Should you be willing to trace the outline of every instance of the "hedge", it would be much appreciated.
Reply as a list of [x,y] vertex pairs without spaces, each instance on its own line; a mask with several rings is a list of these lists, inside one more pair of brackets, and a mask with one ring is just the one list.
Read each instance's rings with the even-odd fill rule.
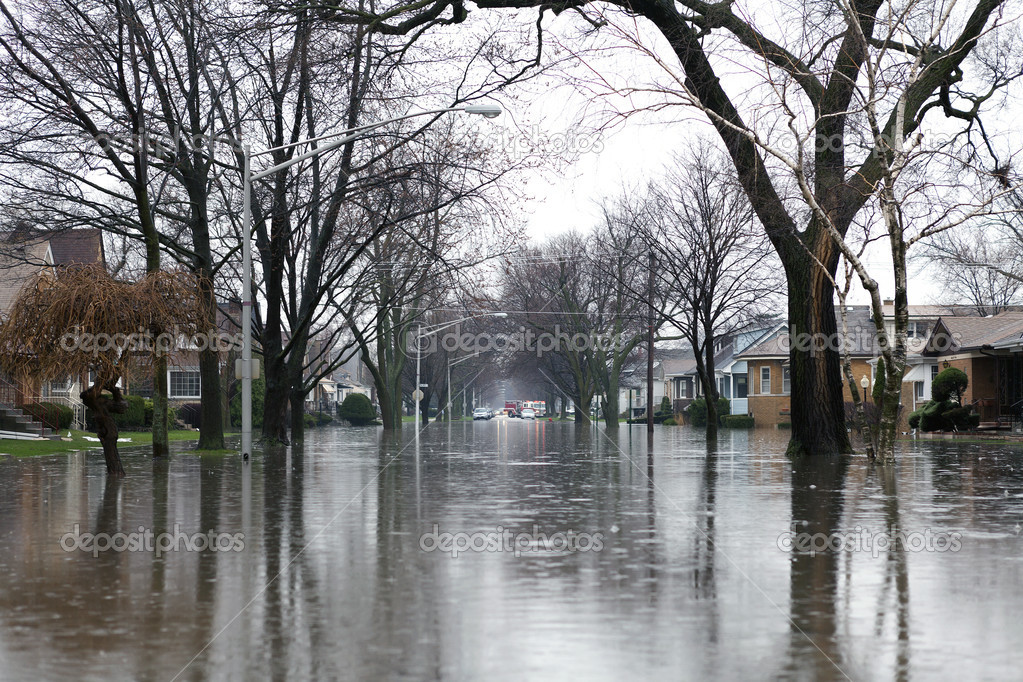
[[[703,398],[698,398],[692,401],[686,410],[691,424],[698,427],[703,427],[707,425],[707,419],[706,400]],[[719,424],[721,424],[724,417],[729,415],[730,411],[730,401],[725,398],[719,398],[717,402],[717,407],[719,419]]]
[[22,406],[22,410],[28,415],[45,426],[51,428],[67,429],[71,426],[74,416],[73,411],[69,407],[62,405],[44,401],[32,403]]
[[123,413],[111,413],[113,420],[119,429],[137,429],[144,428],[146,416],[145,401],[144,397],[133,395],[128,395],[123,397],[127,405],[127,410]]
[[376,412],[370,400],[366,395],[359,393],[351,393],[345,399],[340,406],[338,414],[339,418],[348,422],[354,426],[362,426],[367,425],[374,421],[376,417]]
[[721,422],[722,426],[728,428],[750,428],[754,427],[754,418],[747,415],[727,415],[721,418]]

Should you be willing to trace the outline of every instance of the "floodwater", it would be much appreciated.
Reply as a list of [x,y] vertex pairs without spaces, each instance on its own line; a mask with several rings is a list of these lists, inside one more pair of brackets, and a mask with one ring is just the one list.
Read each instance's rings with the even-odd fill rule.
[[[1018,445],[924,441],[908,443],[895,468],[874,467],[862,458],[795,465],[784,457],[785,433],[764,430],[724,432],[710,453],[699,431],[659,427],[650,448],[643,427],[622,427],[617,434],[571,424],[497,419],[487,422],[429,425],[417,443],[410,429],[395,439],[376,429],[326,428],[312,431],[305,447],[258,455],[249,464],[234,456],[199,457],[182,452],[158,463],[141,451],[125,451],[126,480],[107,481],[100,453],[0,460],[0,677],[7,679],[179,680],[234,679],[639,679],[745,680],[1018,679],[1023,662],[1023,448]],[[166,550],[146,547],[145,533]]]

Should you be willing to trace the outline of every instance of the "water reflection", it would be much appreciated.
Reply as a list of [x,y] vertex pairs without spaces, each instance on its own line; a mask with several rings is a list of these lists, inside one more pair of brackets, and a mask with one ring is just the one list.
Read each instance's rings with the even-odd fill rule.
[[[659,429],[651,442],[642,426],[611,431],[572,424],[498,421],[431,425],[418,440],[367,429],[316,430],[302,447],[281,448],[245,463],[232,457],[125,455],[128,479],[109,480],[99,456],[77,454],[0,462],[0,662],[6,678],[147,679],[436,678],[864,679],[921,677],[1011,678],[1019,668],[1020,524],[1023,519],[1023,483],[1018,446],[941,443],[911,443],[896,467],[880,467],[863,460],[786,460],[784,434],[767,431],[724,431],[709,446],[701,434],[683,428]],[[242,533],[243,552],[64,552],[60,540],[77,523],[82,533]],[[962,552],[926,551],[898,541],[884,551],[790,552],[778,547],[785,532],[844,538],[858,529],[892,537],[894,531],[962,532]],[[423,551],[424,534],[531,535],[524,546],[460,552]],[[600,551],[546,551],[536,534],[600,534]]]

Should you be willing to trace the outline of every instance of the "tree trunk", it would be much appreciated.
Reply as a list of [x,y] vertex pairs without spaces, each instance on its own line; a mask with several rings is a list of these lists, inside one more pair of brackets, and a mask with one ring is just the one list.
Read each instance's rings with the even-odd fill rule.
[[198,449],[203,450],[224,450],[220,364],[219,353],[213,348],[208,348],[200,352],[199,360],[201,403]]
[[[83,403],[94,412],[97,427],[96,432],[102,446],[108,474],[121,478],[126,475],[119,455],[117,444],[118,428],[111,415],[124,413],[127,409],[127,403],[124,399],[114,381],[108,381],[105,386],[98,382],[79,395]],[[104,389],[109,390],[111,394],[109,398],[103,394]]]
[[[619,418],[620,407],[618,397],[618,386],[617,381],[610,381],[606,399],[603,403],[603,415],[606,427],[611,428],[619,428],[620,425]],[[627,419],[632,417],[627,415]]]
[[168,412],[168,363],[166,355],[160,355],[155,361],[154,366],[153,385],[153,421],[152,425],[153,445],[153,457],[164,457],[169,455]]
[[[267,363],[265,378],[266,388],[266,393],[264,401],[263,438],[268,444],[289,444],[287,433],[287,409],[289,404],[290,388],[285,368],[281,367],[278,371],[270,371],[274,363]],[[266,354],[266,359],[275,358],[280,359],[280,353],[274,355]]]
[[790,354],[790,402],[792,434],[787,453],[792,456],[849,454],[852,450],[845,425],[840,358],[832,343],[825,343],[800,351],[802,341],[817,339],[836,339],[837,331],[833,298],[834,287],[817,266],[802,259],[803,267],[787,265]]
[[717,389],[715,373],[716,369],[714,360],[715,338],[711,330],[705,329],[705,350],[703,378],[707,405],[707,423],[706,440],[716,442],[718,433],[720,417],[718,413],[718,407],[717,403],[719,395]]

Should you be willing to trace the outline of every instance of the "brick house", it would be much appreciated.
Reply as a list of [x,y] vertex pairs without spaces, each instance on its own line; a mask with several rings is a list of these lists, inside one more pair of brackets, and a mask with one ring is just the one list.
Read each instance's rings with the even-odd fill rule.
[[963,401],[964,405],[973,405],[981,417],[981,427],[991,428],[1019,424],[1023,398],[1023,311],[1010,311],[991,316],[984,317],[968,316],[943,316],[937,320],[922,354],[932,362],[931,372],[935,375],[942,369],[954,367],[966,372],[969,382]]
[[[780,425],[787,425],[791,422],[790,397],[793,389],[789,363],[790,334],[784,324],[780,326],[740,353],[736,357],[746,363],[748,396],[747,400],[748,412],[755,419],[755,425],[776,428]],[[865,375],[872,386],[873,368],[870,361],[874,358],[875,336],[868,306],[849,306],[847,310],[847,320],[853,376],[858,380]],[[844,401],[851,402],[852,398],[847,383],[843,381]],[[841,330],[841,319],[836,324]]]

